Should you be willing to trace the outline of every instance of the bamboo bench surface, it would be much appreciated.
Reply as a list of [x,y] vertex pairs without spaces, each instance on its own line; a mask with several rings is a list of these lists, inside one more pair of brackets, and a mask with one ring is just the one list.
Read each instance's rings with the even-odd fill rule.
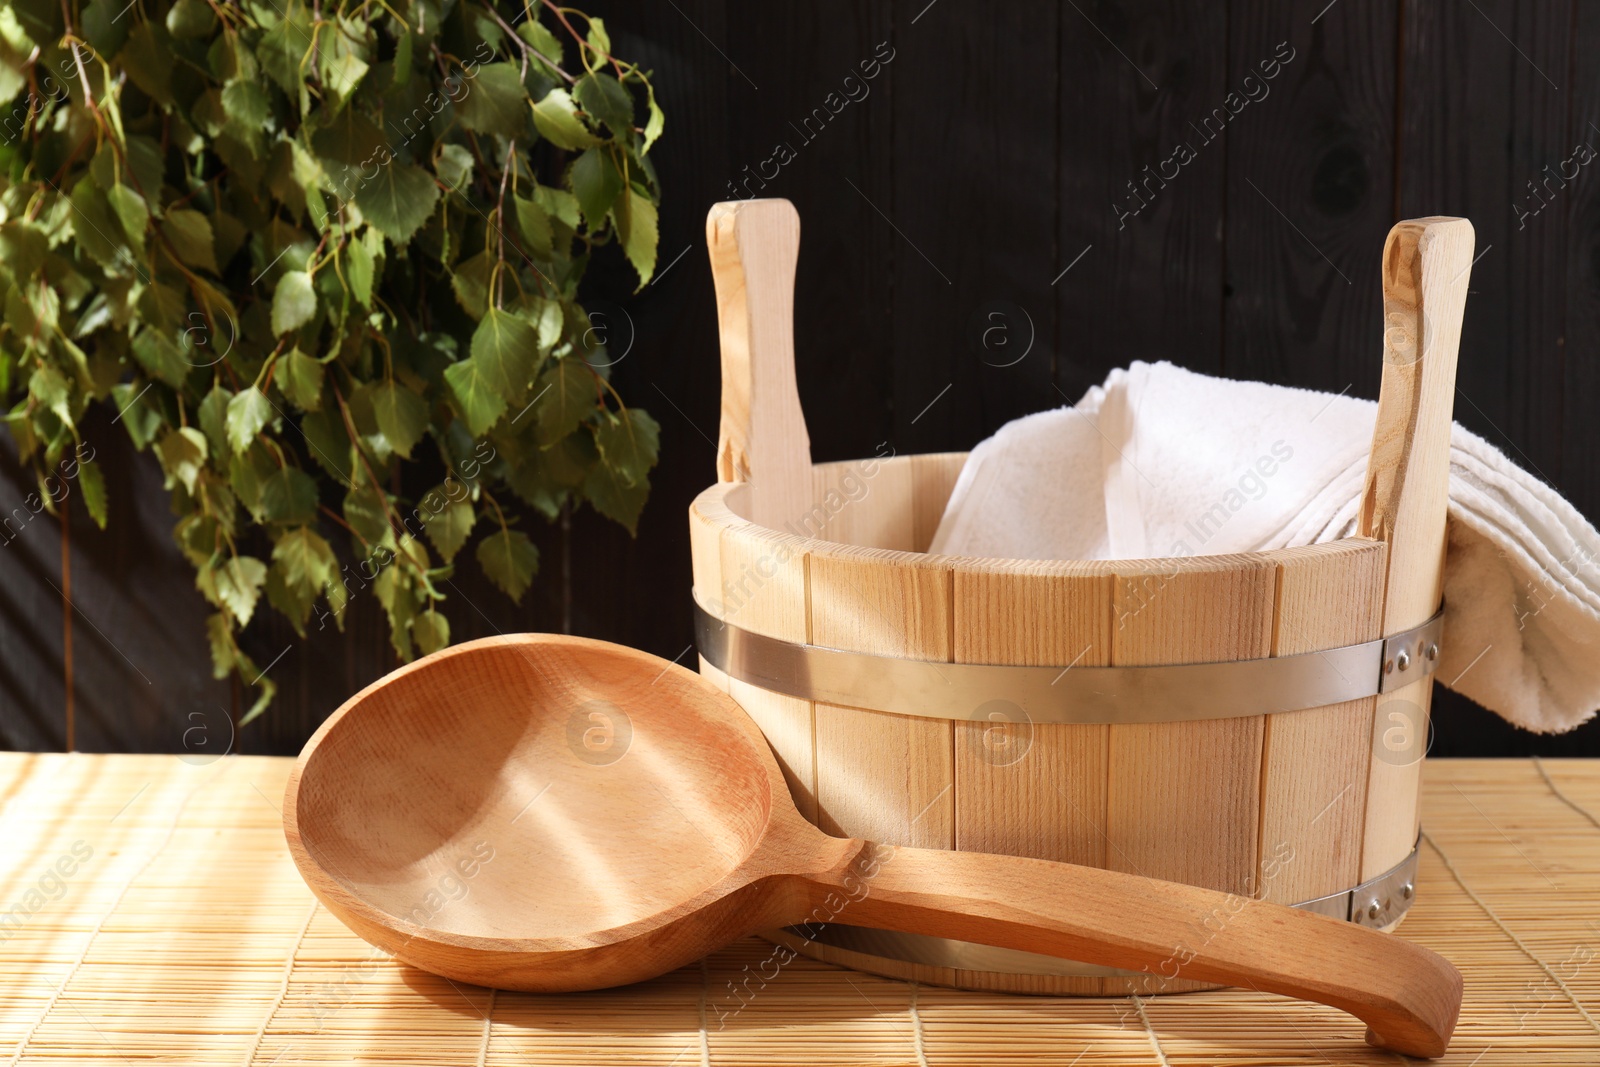
[[[836,1064],[1317,1065],[1398,1063],[1361,1043],[1360,1029],[1334,1009],[1236,990],[1145,999],[1011,996],[905,984],[798,958],[775,968],[771,944],[752,938],[660,980],[631,988],[571,996],[535,996],[461,987],[388,960],[316,906],[290,861],[278,820],[290,759],[237,756],[195,766],[172,756],[115,756],[0,753],[0,835],[7,852],[0,878],[0,917],[21,905],[24,920],[0,928],[0,1063],[367,1064]],[[1466,1007],[1445,1065],[1592,1064],[1600,1061],[1600,761],[1429,760],[1423,774],[1424,828],[1418,899],[1401,932],[1451,958],[1467,976]]]

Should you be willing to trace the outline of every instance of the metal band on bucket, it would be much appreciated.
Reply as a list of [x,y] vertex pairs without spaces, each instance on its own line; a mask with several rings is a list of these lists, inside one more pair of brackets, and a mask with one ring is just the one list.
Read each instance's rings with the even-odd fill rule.
[[[790,927],[768,935],[793,948],[803,950],[807,942],[830,946],[888,963],[909,964],[999,974],[1075,977],[1147,978],[1147,974],[951,939],[850,926],[833,922],[805,928]],[[1381,929],[1398,923],[1414,900],[1418,850],[1415,846],[1406,859],[1390,870],[1352,889],[1291,906]]]
[[1288,656],[1220,662],[1153,666],[1028,666],[963,664],[874,655],[775,639],[715,618],[697,602],[693,605],[699,653],[713,666],[737,680],[800,699],[888,713],[959,720],[970,720],[977,708],[998,699],[1016,704],[1032,723],[1143,723],[1255,716],[1321,707],[1391,692],[1432,674],[1439,660],[1442,610],[1417,628],[1364,643]]

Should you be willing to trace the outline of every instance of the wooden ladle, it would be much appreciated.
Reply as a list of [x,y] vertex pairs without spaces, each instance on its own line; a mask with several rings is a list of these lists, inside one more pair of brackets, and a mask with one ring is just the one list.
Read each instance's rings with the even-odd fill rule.
[[1367,1022],[1369,1043],[1429,1058],[1444,1053],[1460,1008],[1462,977],[1446,959],[1391,935],[1304,911],[1129,874],[1009,856],[881,846],[827,836],[799,816],[764,738],[735,701],[693,672],[640,651],[584,638],[519,634],[466,643],[400,669],[354,696],[315,733],[288,780],[284,819],[289,850],[316,897],[365,940],[424,970],[480,985],[548,993],[610,987],[662,975],[752,932],[824,920],[959,939],[1132,970],[1171,968],[1178,947],[1210,937],[1181,968],[1182,977],[1246,987],[1334,1005]]

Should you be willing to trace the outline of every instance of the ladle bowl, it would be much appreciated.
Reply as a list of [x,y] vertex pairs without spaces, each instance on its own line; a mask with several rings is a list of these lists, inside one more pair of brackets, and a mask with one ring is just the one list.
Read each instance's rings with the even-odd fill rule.
[[1442,1055],[1460,1010],[1461,977],[1444,958],[1392,935],[1280,905],[1130,874],[1008,856],[884,846],[827,836],[798,815],[767,742],[737,703],[693,672],[635,649],[583,638],[529,633],[456,645],[398,670],[348,700],[309,741],[288,781],[284,815],[288,848],[311,889],[329,910],[367,941],[422,969],[478,985],[548,993],[610,987],[657,977],[757,930],[833,921],[996,945],[1090,963],[1236,985],[1330,1004],[1364,1020],[1371,1043],[1420,1057]]

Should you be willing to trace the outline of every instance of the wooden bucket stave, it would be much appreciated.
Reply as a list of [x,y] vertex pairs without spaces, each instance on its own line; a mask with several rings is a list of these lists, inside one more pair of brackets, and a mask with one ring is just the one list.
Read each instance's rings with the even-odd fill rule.
[[[959,452],[812,465],[794,384],[790,308],[799,223],[787,201],[754,201],[714,208],[708,223],[723,332],[724,407],[718,481],[690,507],[695,601],[715,621],[786,642],[939,663],[1092,668],[1250,660],[1356,645],[1424,623],[1438,608],[1454,360],[1472,231],[1461,219],[1398,224],[1385,250],[1386,335],[1383,390],[1361,535],[1332,543],[1263,553],[1126,561],[1022,561],[925,554],[965,456]],[[1171,722],[1030,722],[1026,709],[978,703],[967,720],[898,714],[800,698],[727,676],[702,655],[701,670],[745,706],[772,744],[803,814],[826,831],[896,844],[1016,854],[1121,870],[1294,904],[1342,893],[1405,864],[1416,843],[1418,771],[1431,678],[1394,691],[1302,711]],[[1060,994],[1172,992],[1200,986],[1169,974],[1132,976],[1034,963],[1015,954],[924,954],[891,936],[835,942],[774,932],[804,954],[896,977],[974,988]],[[1394,728],[1378,711],[1395,700],[1420,709],[1407,750],[1384,747]],[[1197,923],[1195,944],[1174,947],[1174,975],[1185,953],[1203,951],[1205,924]]]

